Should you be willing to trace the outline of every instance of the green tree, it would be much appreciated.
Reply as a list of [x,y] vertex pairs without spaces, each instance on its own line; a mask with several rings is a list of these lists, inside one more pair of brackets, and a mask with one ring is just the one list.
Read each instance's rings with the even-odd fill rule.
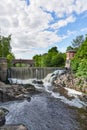
[[11,53],[11,48],[10,43],[11,39],[11,35],[7,36],[9,37],[0,36],[0,56],[3,57],[7,57],[8,54]]
[[66,51],[75,49],[71,46],[68,46],[66,50]]
[[82,59],[80,63],[79,64],[76,74],[76,76],[80,76],[86,78],[87,78],[87,60],[86,59]]
[[81,36],[77,36],[74,40],[73,38],[72,45],[74,48],[79,48],[84,41],[84,39],[83,35],[79,35]]
[[35,55],[33,58],[35,62],[35,66],[46,67],[61,67],[65,65],[65,53],[60,53],[57,49],[57,47],[53,47],[47,51],[49,52],[42,55]]
[[7,58],[8,64],[8,66],[12,65],[10,64],[11,60],[15,58],[14,54],[11,52],[11,44],[10,46],[11,39],[11,35],[7,36],[9,37],[0,36],[0,57],[4,57]]
[[58,53],[57,47],[53,47],[47,51],[49,52],[47,53],[54,53],[52,52]]
[[74,58],[72,59],[71,64],[72,69],[76,74],[76,76],[87,77],[87,72],[86,74],[87,70],[87,39],[86,37],[83,43],[82,43],[77,52]]
[[42,66],[41,65],[41,55],[35,55],[33,58],[35,62],[35,66],[38,67]]
[[14,58],[15,60],[15,57],[13,53],[10,53],[7,55],[8,67],[11,67],[12,66],[11,62]]

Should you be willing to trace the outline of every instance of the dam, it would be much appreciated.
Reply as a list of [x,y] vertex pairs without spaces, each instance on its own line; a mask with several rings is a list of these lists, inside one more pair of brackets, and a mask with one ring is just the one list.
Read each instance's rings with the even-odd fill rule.
[[45,76],[46,78],[46,75],[60,69],[61,68],[55,67],[12,67],[8,69],[7,72],[7,77],[9,78],[24,79],[34,79],[32,78],[43,79]]

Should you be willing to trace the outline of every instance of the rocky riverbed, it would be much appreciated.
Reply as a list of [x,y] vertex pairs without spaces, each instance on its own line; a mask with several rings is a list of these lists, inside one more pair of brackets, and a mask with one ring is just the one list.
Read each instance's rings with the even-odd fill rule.
[[[58,127],[58,130],[65,130],[64,127],[65,125],[67,130],[71,130],[69,129],[76,130],[86,130],[87,116],[87,97],[86,93],[87,87],[87,81],[83,79],[77,78],[75,78],[73,74],[67,73],[63,73],[63,74],[55,76],[53,75],[55,74],[50,74],[50,75],[48,80],[44,80],[47,81],[47,85],[46,83],[44,85],[43,81],[39,81],[33,80],[34,85],[29,83],[24,85],[20,84],[6,84],[2,82],[0,82],[0,103],[1,101],[0,108],[0,126],[1,124],[0,130],[26,130],[30,128],[33,130],[44,130],[45,127],[45,130],[57,130]],[[67,121],[68,117],[67,116],[71,110],[71,115],[73,115],[72,112],[75,110],[77,117],[78,115],[76,123],[75,122],[74,117],[71,116],[70,119],[74,122],[75,126],[72,125],[72,121],[71,123],[68,119],[68,123]],[[76,92],[74,90],[69,90],[75,93],[72,96],[71,92],[69,96],[69,92],[68,88],[78,90],[85,93],[80,94],[80,92]],[[63,120],[65,117],[66,121],[64,119],[64,126],[59,118],[61,118],[60,113],[64,115]],[[64,114],[61,113],[62,109],[67,111],[67,114],[63,113]],[[36,89],[35,85],[37,85],[37,86],[42,89]],[[55,121],[55,125],[51,125],[53,121],[54,123]],[[40,122],[40,126],[36,125]],[[69,127],[68,125],[67,127],[69,121],[70,123]],[[77,93],[78,96],[74,95],[76,93]],[[80,122],[79,126],[76,125]],[[49,81],[53,81],[51,83],[51,85]],[[82,120],[84,120],[84,123],[82,123]],[[38,96],[33,96],[36,94]],[[53,113],[55,113],[56,111],[57,115]],[[80,129],[80,124],[82,125]],[[49,116],[52,115],[52,118]],[[49,117],[50,123],[48,120]],[[49,79],[51,79],[52,77],[52,80],[49,80]],[[48,107],[49,105],[50,103],[50,107]],[[71,108],[69,106],[70,104]],[[49,112],[53,111],[52,112],[52,113]],[[59,122],[56,121],[59,120]],[[30,124],[28,122],[29,120]],[[4,103],[7,102],[6,104]],[[67,110],[66,108],[67,105]],[[24,114],[27,113],[26,115]],[[46,120],[47,122],[44,121]],[[57,117],[58,114],[58,118]]]
[[[5,82],[0,82],[0,102],[6,102],[10,101],[23,100],[25,99],[29,102],[31,99],[31,95],[36,94],[41,92],[37,90],[36,89],[34,86],[35,85],[29,84],[22,85],[13,84],[15,85],[7,84],[3,83]],[[12,125],[4,125],[6,121],[5,117],[9,111],[3,108],[0,108],[0,126],[3,126],[1,127],[0,128],[0,130],[27,130],[27,128],[23,125],[22,124],[14,125],[10,124]]]
[[59,75],[56,79],[55,81],[54,79],[54,84],[60,87],[66,87],[74,89],[78,91],[80,91],[86,94],[87,94],[87,79],[82,78],[78,77],[80,78],[75,77],[75,75],[70,72],[66,71],[68,72],[61,74],[63,75]]
[[2,82],[0,82],[0,101],[3,102],[17,100],[21,100],[25,98],[29,99],[29,94],[31,97],[32,94],[39,93],[39,91],[35,89],[37,88],[33,87],[35,86],[31,84],[22,85],[12,84],[14,85],[9,84],[9,85]]

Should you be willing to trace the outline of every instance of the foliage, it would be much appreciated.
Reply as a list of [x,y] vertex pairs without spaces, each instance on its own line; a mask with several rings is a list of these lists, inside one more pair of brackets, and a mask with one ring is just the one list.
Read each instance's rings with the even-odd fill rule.
[[72,45],[74,48],[79,48],[84,41],[84,39],[83,35],[79,35],[81,36],[77,36],[74,40],[73,38]]
[[35,60],[35,65],[36,67],[40,67],[41,65],[41,55],[35,55],[33,58],[34,62]]
[[87,60],[86,59],[82,59],[78,67],[77,71],[76,76],[79,76],[87,78]]
[[11,61],[16,58],[14,57],[13,53],[9,53],[6,58],[7,58],[8,63],[8,67],[12,66]]
[[9,37],[0,36],[0,57],[4,57],[7,58],[8,64],[8,66],[12,65],[10,64],[11,60],[15,58],[15,57],[11,51],[11,47],[10,43],[11,39],[11,35],[7,36]]
[[60,53],[57,49],[57,47],[53,47],[47,51],[49,52],[42,55],[35,55],[33,58],[35,62],[35,66],[37,66],[40,67],[38,66],[43,67],[63,67],[65,63],[65,54],[64,53]]
[[75,49],[71,46],[68,46],[66,50],[66,51]]
[[9,54],[11,52],[11,48],[10,43],[11,39],[11,35],[10,35],[7,37],[0,36],[0,57],[6,57],[8,53]]
[[74,58],[72,59],[71,64],[72,69],[76,74],[76,76],[86,77],[87,79],[87,37],[79,48]]

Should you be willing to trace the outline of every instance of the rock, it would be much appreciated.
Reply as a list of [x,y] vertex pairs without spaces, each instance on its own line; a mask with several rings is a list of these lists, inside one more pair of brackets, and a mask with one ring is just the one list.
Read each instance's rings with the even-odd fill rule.
[[1,107],[0,110],[1,110],[5,113],[5,117],[9,112],[6,108]]
[[77,91],[81,91],[82,92],[87,93],[87,82],[84,78],[78,77],[79,78],[75,77],[72,73],[67,72],[67,73],[61,75],[54,81],[54,85],[58,85],[64,87],[68,87],[72,89],[76,89]]
[[24,125],[20,124],[21,125],[6,125],[2,127],[0,127],[0,130],[28,130]]
[[37,84],[43,84],[43,81],[39,80],[33,80],[32,83]]
[[24,95],[22,94],[18,94],[20,95],[16,95],[15,98],[19,100],[23,100],[24,99]]
[[0,109],[0,126],[3,126],[5,124],[6,118],[5,120],[5,115],[4,111]]
[[[16,100],[20,100],[27,99],[29,101],[30,101],[30,97],[28,97],[32,94],[36,94],[40,92],[37,90],[36,90],[35,86],[31,84],[19,85],[9,85],[5,84],[2,82],[0,82],[0,86],[1,84],[0,89],[0,101],[3,102]],[[28,96],[25,96],[26,95]]]
[[0,90],[0,101],[3,102],[7,101],[11,101],[15,99],[14,95],[11,94],[13,93],[9,94],[5,91],[4,90]]
[[29,84],[25,84],[24,87],[28,92],[35,91],[36,90],[34,86],[35,85]]

